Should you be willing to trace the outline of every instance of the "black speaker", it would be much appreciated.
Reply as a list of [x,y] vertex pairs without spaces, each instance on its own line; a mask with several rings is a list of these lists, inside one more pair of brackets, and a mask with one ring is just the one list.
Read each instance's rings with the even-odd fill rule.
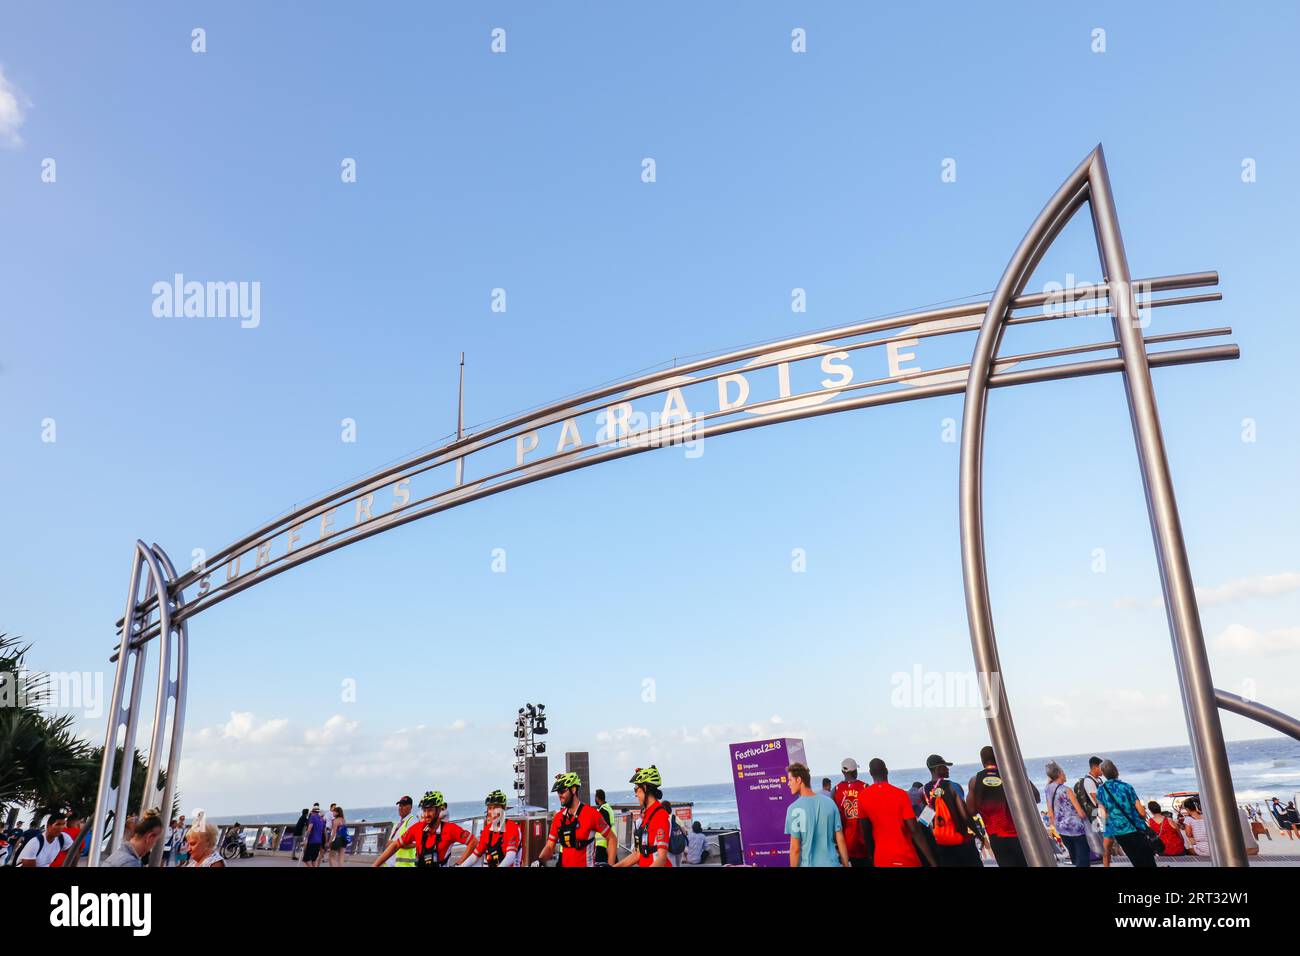
[[566,772],[576,772],[582,781],[582,785],[579,789],[579,798],[582,802],[590,804],[594,802],[594,787],[590,778],[590,764],[588,752],[565,752],[565,766]]
[[546,757],[530,757],[526,759],[525,774],[525,799],[528,804],[544,808],[548,806],[550,788],[553,782],[548,772],[548,762]]

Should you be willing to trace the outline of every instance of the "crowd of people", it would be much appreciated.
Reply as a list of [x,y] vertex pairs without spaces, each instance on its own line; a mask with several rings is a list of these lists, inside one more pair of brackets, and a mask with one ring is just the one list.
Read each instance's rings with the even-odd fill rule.
[[[115,849],[100,860],[100,867],[140,867],[148,865],[159,841],[164,842],[158,865],[191,867],[224,866],[216,847],[221,828],[206,818],[204,811],[196,811],[194,822],[188,826],[183,815],[165,824],[158,810],[150,810],[142,816],[127,816],[124,822],[122,837]],[[89,855],[92,835],[86,822],[73,815],[55,811],[44,816],[44,823],[26,829],[22,820],[3,832],[0,852],[3,865],[35,867],[59,867],[80,862]]]
[[[296,861],[301,850],[304,866],[316,868],[323,862],[328,866],[342,866],[344,854],[351,842],[350,832],[343,809],[335,803],[330,804],[328,815],[322,813],[318,802],[309,809],[304,808],[289,834],[291,838],[291,858]],[[403,805],[409,813],[411,797],[403,797],[404,804],[399,801],[399,810]]]
[[[575,772],[558,773],[551,789],[562,806],[553,816],[546,841],[530,866],[546,866],[552,859],[563,868],[650,866],[665,867],[680,866],[683,855],[693,854],[696,862],[703,862],[708,852],[702,829],[697,824],[687,836],[662,794],[662,777],[654,765],[634,771],[630,781],[641,814],[630,852],[619,858],[620,844],[613,828],[615,813],[602,789],[595,790],[595,806],[581,800],[582,781]],[[390,839],[372,866],[440,867],[453,866],[519,867],[523,862],[523,831],[519,821],[507,817],[508,797],[496,789],[485,797],[485,823],[477,836],[446,817],[447,803],[440,791],[427,791],[420,802],[420,820],[413,819],[411,798],[405,795],[397,804],[399,818]]]
[[[821,794],[812,791],[808,767],[798,762],[787,767],[787,781],[794,799],[787,810],[785,833],[791,837],[790,866],[899,867],[976,867],[991,857],[999,867],[1024,867],[1026,860],[992,746],[980,750],[980,769],[964,787],[948,775],[953,763],[934,753],[926,761],[930,782],[914,782],[908,791],[889,783],[887,766],[879,757],[868,762],[869,783],[858,779],[859,767],[852,757],[842,761],[843,781],[832,787],[830,778],[823,778]],[[1056,760],[1046,763],[1044,791],[1031,784],[1034,802],[1043,801],[1042,820],[1060,856],[1075,867],[1108,866],[1121,855],[1136,867],[1154,867],[1159,857],[1209,856],[1208,826],[1198,797],[1192,794],[1170,811],[1154,800],[1144,803],[1113,761],[1093,756],[1087,773],[1072,784]],[[1273,799],[1272,811],[1281,831],[1294,839],[1300,827],[1294,806]],[[1239,808],[1241,826],[1250,844],[1267,829],[1258,821],[1264,810]]]
[[[951,762],[934,753],[925,762],[932,779],[905,790],[891,783],[885,761],[874,757],[867,765],[870,782],[859,779],[859,766],[851,756],[841,762],[841,782],[823,778],[821,792],[813,791],[808,766],[793,762],[785,772],[790,794],[785,823],[790,867],[980,867],[990,857],[1000,867],[1023,867],[1027,863],[992,746],[980,750],[980,768],[964,787],[950,778]],[[1113,761],[1093,756],[1087,773],[1071,784],[1057,761],[1046,763],[1044,791],[1030,784],[1035,802],[1043,801],[1042,820],[1062,859],[1077,867],[1107,866],[1120,855],[1137,867],[1155,866],[1159,857],[1209,856],[1207,824],[1199,799],[1193,794],[1168,810],[1155,800],[1144,803]],[[699,865],[710,859],[707,835],[697,820],[687,832],[663,797],[661,773],[654,765],[636,770],[630,779],[639,813],[629,851],[620,857],[614,810],[597,788],[594,806],[581,801],[582,781],[576,772],[557,774],[552,788],[561,806],[552,817],[547,839],[531,866],[603,867]],[[398,819],[373,866],[413,867],[522,866],[524,835],[520,821],[507,817],[508,797],[496,789],[484,799],[484,824],[477,835],[447,817],[447,800],[433,789],[420,799],[418,817],[409,794],[396,801]],[[99,864],[108,867],[148,866],[161,840],[161,866],[225,867],[218,845],[220,828],[197,809],[192,824],[182,815],[166,823],[156,810],[125,820],[123,839]],[[64,866],[69,855],[88,855],[91,835],[77,817],[55,811],[28,829],[21,820],[0,834],[0,853],[5,865]],[[344,810],[333,802],[325,814],[316,803],[285,834],[292,858],[308,867],[341,866],[352,839]],[[1267,809],[1257,804],[1240,809],[1240,823],[1251,840],[1270,833],[1263,823],[1267,811],[1290,840],[1300,835],[1300,819],[1294,801],[1286,805],[1275,796]],[[228,827],[225,842],[246,855],[241,826]]]

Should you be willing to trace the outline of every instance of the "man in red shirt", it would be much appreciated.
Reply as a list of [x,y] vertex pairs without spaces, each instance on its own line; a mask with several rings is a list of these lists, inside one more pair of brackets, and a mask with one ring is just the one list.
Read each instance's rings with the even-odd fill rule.
[[428,791],[421,800],[422,820],[412,825],[398,838],[391,841],[372,866],[380,867],[401,848],[414,847],[416,851],[416,868],[448,866],[451,844],[469,844],[473,836],[469,832],[454,822],[441,820],[447,806],[443,795],[437,791]]
[[475,846],[467,846],[458,866],[474,866],[481,860],[490,868],[518,866],[518,854],[522,844],[522,834],[518,823],[505,817],[508,799],[505,793],[499,790],[495,790],[485,798],[486,819]]
[[578,774],[570,772],[557,775],[551,791],[558,794],[563,808],[555,814],[547,843],[531,866],[544,865],[552,857],[557,843],[561,848],[560,867],[592,867],[594,863],[594,836],[599,834],[606,839],[609,864],[614,865],[617,854],[617,841],[603,815],[593,807],[582,803],[578,795],[582,782]]
[[652,765],[646,769],[638,768],[629,780],[634,786],[634,794],[642,809],[641,820],[635,835],[635,852],[616,865],[621,867],[635,865],[643,867],[672,867],[669,857],[669,847],[674,815],[661,803],[662,793],[662,778],[656,767]]
[[862,796],[868,788],[866,784],[858,779],[858,765],[852,757],[845,757],[841,768],[844,778],[834,789],[832,797],[840,811],[844,837],[847,846],[850,865],[854,867],[869,867],[873,865],[873,850],[869,823],[865,826],[860,807]]
[[874,867],[917,867],[921,865],[918,852],[925,857],[931,867],[937,865],[930,848],[921,833],[907,792],[888,783],[888,770],[881,758],[872,758],[868,767],[873,783],[859,798],[859,815],[869,822],[874,843]]

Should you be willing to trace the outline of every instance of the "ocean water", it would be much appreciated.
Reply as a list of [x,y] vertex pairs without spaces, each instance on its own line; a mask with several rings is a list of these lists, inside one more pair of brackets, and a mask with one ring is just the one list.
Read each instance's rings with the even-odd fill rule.
[[[1227,743],[1232,780],[1239,803],[1263,803],[1275,795],[1287,803],[1300,793],[1300,742],[1286,738],[1262,739]],[[1122,751],[1099,752],[1095,755],[1115,761],[1122,779],[1133,785],[1143,800],[1154,799],[1166,804],[1169,793],[1198,789],[1189,746],[1181,746]],[[693,803],[693,817],[707,827],[738,826],[738,816],[732,783],[665,787],[665,800]],[[1048,759],[1055,759],[1064,768],[1071,783],[1086,772],[1091,753],[1034,757],[1025,762],[1030,778],[1041,790],[1046,781],[1044,766]],[[216,822],[249,824],[293,822],[301,807],[276,812],[212,817]],[[350,822],[396,820],[395,806],[344,808]],[[890,768],[890,782],[905,789],[914,781],[927,781],[930,773],[923,768]],[[481,801],[450,801],[449,808],[452,819],[461,819],[482,814]],[[953,779],[964,785],[981,767],[973,763],[958,763],[950,770]],[[838,782],[842,776],[837,767],[813,768],[813,788],[819,789],[822,776]],[[633,803],[631,790],[607,790],[611,803]],[[854,755],[865,772],[869,754]],[[552,798],[552,808],[558,809],[558,803]]]

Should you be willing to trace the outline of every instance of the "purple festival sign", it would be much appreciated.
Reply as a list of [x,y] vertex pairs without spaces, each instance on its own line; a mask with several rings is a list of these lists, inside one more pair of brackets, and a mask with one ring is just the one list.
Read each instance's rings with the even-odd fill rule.
[[793,799],[786,782],[786,768],[793,762],[805,762],[804,745],[802,739],[774,738],[763,740],[729,744],[731,768],[739,817],[745,864],[761,866],[788,866],[790,839],[784,832],[787,808]]

